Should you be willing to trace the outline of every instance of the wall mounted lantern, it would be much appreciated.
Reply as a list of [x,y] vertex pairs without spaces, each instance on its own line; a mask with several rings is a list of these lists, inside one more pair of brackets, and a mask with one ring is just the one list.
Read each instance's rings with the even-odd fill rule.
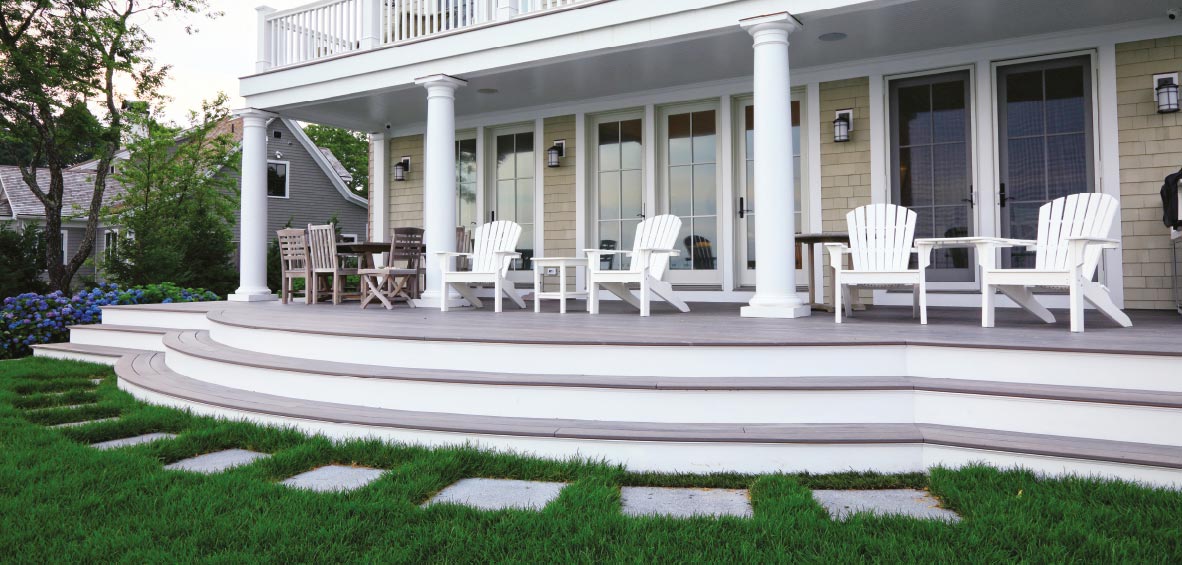
[[852,109],[836,110],[836,116],[833,122],[834,130],[834,142],[846,142],[850,141],[850,134],[853,130],[853,124]]
[[556,140],[553,146],[547,150],[547,166],[550,168],[557,168],[561,166],[561,158],[565,156],[565,140]]
[[1167,73],[1163,74],[1154,75],[1154,97],[1157,104],[1157,112],[1162,114],[1178,112],[1180,110],[1178,77],[1178,73]]
[[410,157],[404,156],[394,166],[393,173],[395,181],[402,182],[406,180],[406,175],[411,169],[411,162]]

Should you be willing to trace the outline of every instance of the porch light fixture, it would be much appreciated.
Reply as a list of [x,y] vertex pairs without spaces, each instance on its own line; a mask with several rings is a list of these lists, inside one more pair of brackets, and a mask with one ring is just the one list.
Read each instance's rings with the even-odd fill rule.
[[1178,77],[1178,73],[1167,73],[1154,76],[1154,81],[1155,89],[1154,94],[1157,105],[1157,112],[1162,114],[1178,112],[1180,110]]
[[394,165],[393,173],[394,180],[398,182],[402,182],[406,180],[406,175],[411,169],[411,162],[410,157],[405,156]]
[[561,158],[565,156],[565,140],[556,140],[553,146],[547,150],[547,166],[550,168],[557,168],[561,166]]
[[852,109],[837,110],[835,120],[833,121],[834,131],[834,142],[846,142],[850,141],[850,133],[853,129],[852,124]]

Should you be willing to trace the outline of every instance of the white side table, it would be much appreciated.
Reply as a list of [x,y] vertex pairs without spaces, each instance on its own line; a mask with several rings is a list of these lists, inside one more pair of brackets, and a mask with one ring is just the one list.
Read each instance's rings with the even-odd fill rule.
[[[567,313],[566,302],[567,298],[587,298],[587,291],[568,291],[567,279],[567,268],[586,268],[588,264],[587,258],[557,257],[540,258],[534,257],[532,261],[534,269],[534,306],[535,312],[541,312],[541,300],[546,299],[556,299],[560,301],[560,313]],[[543,292],[543,283],[545,268],[557,268],[559,280],[559,289],[555,292]]]

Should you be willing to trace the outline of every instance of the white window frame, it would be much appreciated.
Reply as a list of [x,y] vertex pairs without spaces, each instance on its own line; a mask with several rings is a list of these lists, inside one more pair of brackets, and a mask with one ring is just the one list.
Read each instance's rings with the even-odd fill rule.
[[[668,118],[672,115],[705,111],[715,111],[715,173],[716,195],[715,211],[716,231],[714,246],[715,252],[715,270],[674,270],[671,265],[667,272],[666,279],[676,285],[688,285],[723,288],[725,278],[725,272],[734,261],[730,231],[734,229],[733,223],[726,212],[725,200],[730,197],[726,180],[723,176],[724,162],[728,157],[724,154],[724,136],[733,135],[732,131],[724,131],[725,122],[721,114],[730,109],[720,107],[720,98],[681,102],[656,107],[656,182],[653,215],[671,213],[667,195],[669,190],[668,181]],[[676,241],[675,248],[684,252],[680,256],[671,258],[671,263],[685,257],[682,241]]]
[[642,212],[646,218],[655,215],[652,190],[647,185],[648,164],[645,155],[652,140],[644,138],[649,131],[644,108],[634,108],[602,113],[590,116],[585,140],[587,164],[587,188],[585,198],[586,236],[584,244],[587,248],[598,248],[600,239],[599,229],[599,176],[598,129],[600,124],[605,123],[639,119],[641,123],[642,145],[641,170],[643,198],[642,203]]
[[285,166],[285,192],[283,196],[275,196],[268,194],[268,198],[281,199],[290,199],[290,183],[292,170],[290,161],[282,160],[268,160],[267,162],[268,166],[274,164],[280,164]]
[[356,243],[361,242],[357,234],[343,233],[337,238],[342,242],[349,243]]
[[[495,210],[496,202],[494,193],[497,189],[496,166],[496,140],[497,136],[532,133],[534,137],[534,158],[533,185],[534,189],[533,244],[535,257],[544,257],[544,216],[543,207],[544,191],[545,149],[542,138],[543,133],[538,125],[539,119],[534,121],[514,123],[484,128],[483,161],[480,160],[481,148],[478,140],[478,179],[483,179],[483,185],[478,184],[478,201],[485,204],[477,207],[478,224],[482,225],[489,222],[489,212]],[[532,284],[532,270],[511,270],[509,276],[512,281]]]
[[68,262],[68,253],[69,233],[67,229],[63,228],[60,231],[62,246],[61,244],[61,249],[62,263],[64,264]]
[[[455,138],[457,151],[456,155],[457,167],[459,160],[458,144],[463,141],[476,141],[476,165],[475,182],[476,200],[474,204],[475,225],[465,226],[465,228],[474,231],[485,221],[482,215],[484,209],[483,202],[483,191],[486,184],[483,180],[485,158],[482,154],[483,146],[487,145],[481,141],[481,132],[479,128],[456,131]],[[459,183],[457,177],[457,201],[456,205],[457,221],[457,227],[459,227]]]

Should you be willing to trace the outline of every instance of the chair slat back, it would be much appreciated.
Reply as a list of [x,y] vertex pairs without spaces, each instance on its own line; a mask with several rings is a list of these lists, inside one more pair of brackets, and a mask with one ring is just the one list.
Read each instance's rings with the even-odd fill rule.
[[[1055,199],[1040,208],[1036,252],[1036,269],[1041,270],[1061,271],[1069,269],[1069,239],[1073,237],[1108,237],[1118,216],[1119,206],[1118,200],[1110,195],[1097,193],[1078,193]],[[1090,279],[1095,273],[1102,251],[1101,247],[1091,246],[1087,250],[1084,260],[1082,275]]]
[[[658,215],[644,220],[637,225],[634,241],[633,255],[642,249],[673,249],[680,231],[682,223],[679,217],[672,215]],[[670,256],[664,253],[651,255],[648,266],[650,274],[653,278],[660,279],[668,268]],[[637,261],[633,260],[629,269],[634,272],[641,272],[644,266]]]
[[321,272],[337,272],[339,265],[339,260],[336,248],[336,238],[335,229],[332,224],[322,225],[310,225],[308,227],[308,241],[311,264],[314,271]]
[[406,227],[393,229],[387,266],[403,266],[408,269],[418,269],[425,250],[424,241],[424,230],[420,228]]
[[849,212],[846,216],[854,267],[855,271],[875,272],[902,271],[907,269],[911,254],[917,217],[915,212],[907,208],[890,204],[872,204],[857,208]]
[[[456,228],[456,247],[455,251],[461,253],[471,253],[473,249],[472,246],[472,232],[466,228],[461,226]],[[456,269],[463,271],[470,270],[468,258],[459,256],[456,260]]]
[[474,233],[474,244],[472,260],[472,272],[495,272],[499,269],[502,275],[506,274],[512,262],[512,257],[505,257],[498,265],[496,252],[508,252],[515,251],[522,229],[517,223],[509,221],[495,221],[480,226]]
[[296,272],[304,272],[308,267],[309,261],[308,252],[307,235],[305,231],[300,229],[284,229],[276,231],[280,250],[281,273]]

